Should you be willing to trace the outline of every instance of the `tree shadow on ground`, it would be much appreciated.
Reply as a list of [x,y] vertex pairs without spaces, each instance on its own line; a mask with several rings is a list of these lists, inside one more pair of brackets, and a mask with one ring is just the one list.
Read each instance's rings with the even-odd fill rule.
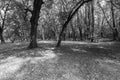
[[73,56],[82,56],[79,54],[90,56],[88,57],[103,58],[107,58],[120,60],[120,48],[119,50],[120,46],[120,43],[113,43],[111,44],[103,43],[101,44],[66,44],[65,46],[65,44],[60,47],[61,48],[56,48],[55,51],[58,52],[62,53],[67,54],[67,53],[72,55]]
[[42,57],[46,50],[51,50],[51,47],[52,49],[55,45],[55,43],[46,43],[40,42],[42,43],[38,43],[38,48],[32,49],[28,49],[28,45],[30,44],[26,43],[10,43],[6,44],[8,43],[1,45],[0,46],[0,59],[4,59],[11,56],[19,57],[23,58],[30,57]]
[[41,54],[43,53],[41,52],[46,50],[42,47],[39,47],[35,49],[28,49],[26,44],[21,44],[23,45],[19,44],[21,45],[12,45],[9,47],[10,46],[5,46],[3,50],[3,48],[1,48],[0,53],[0,59],[4,59],[10,56],[21,57],[21,58],[32,57],[41,57],[42,55]]
[[[74,74],[74,72],[76,76],[82,76],[85,80],[95,80],[93,79],[100,80],[116,80],[114,79],[118,80],[120,79],[119,77],[120,75],[119,70],[120,72],[119,67],[119,63],[114,62],[114,60],[119,61],[120,63],[119,57],[120,59],[120,54],[119,56],[120,50],[119,51],[120,44],[116,43],[118,44],[114,43],[116,44],[109,44],[111,45],[105,44],[79,44],[81,45],[74,44],[76,45],[72,44],[73,45],[69,44],[65,44],[63,45],[59,48],[54,49],[54,52],[59,54],[60,53],[61,53],[60,58],[59,64],[67,67],[65,71],[69,70],[73,70],[74,71],[70,71]],[[74,68],[72,68],[73,66],[74,64]],[[76,74],[77,72],[77,75]]]
[[10,56],[23,57],[23,58],[28,57],[34,57],[43,56],[41,55],[43,50],[43,52],[46,50],[52,50],[56,53],[61,53],[67,55],[67,54],[70,55],[75,56],[73,57],[78,56],[76,57],[81,56],[80,54],[89,56],[91,57],[102,58],[106,57],[104,58],[119,59],[120,59],[120,55],[119,52],[120,54],[119,46],[120,48],[120,43],[114,43],[110,44],[106,43],[98,44],[74,44],[64,43],[60,48],[56,48],[54,49],[56,43],[39,43],[38,45],[39,47],[35,49],[30,50],[28,49],[27,48],[26,44],[20,44],[18,45],[14,44],[16,45],[7,44],[7,46],[4,45],[1,49],[0,47],[0,59],[6,58]]

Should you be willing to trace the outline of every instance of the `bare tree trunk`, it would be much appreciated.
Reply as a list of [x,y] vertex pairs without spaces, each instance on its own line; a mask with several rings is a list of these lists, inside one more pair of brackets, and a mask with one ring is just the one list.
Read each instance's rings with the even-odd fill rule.
[[[87,4],[85,4],[85,15],[84,19],[85,27],[88,27],[88,13]],[[87,33],[88,33],[86,28],[84,31],[84,39],[87,40]]]
[[43,30],[45,30],[42,26],[42,40],[45,40],[45,31]]
[[113,40],[117,40],[119,38],[118,35],[119,33],[117,29],[115,24],[114,11],[113,7],[112,0],[110,0],[111,4],[111,8],[112,20],[113,24],[112,22],[112,27],[111,25],[107,18],[103,9],[100,4],[99,2],[98,4],[102,11],[104,15],[104,17],[105,17],[108,24],[112,30],[113,32],[112,31],[113,35]]
[[[74,29],[72,25],[71,28],[72,26],[72,35],[73,41],[76,41],[76,34]],[[72,23],[72,22],[71,21],[71,23]]]
[[[73,23],[72,19],[70,22],[70,24],[72,31],[72,40],[75,41],[76,39],[76,35]],[[76,24],[76,23],[75,22],[75,24]]]
[[91,29],[92,27],[91,34],[91,42],[93,42],[94,38],[94,0],[91,2],[91,20],[92,18],[91,22],[92,20],[91,25]]
[[85,33],[86,37],[86,40],[90,40],[91,36],[91,32],[90,34],[91,30],[91,27],[90,29],[91,25],[91,8],[90,3],[87,3],[86,6],[86,13],[85,11],[86,17],[86,26],[87,28]]
[[112,22],[113,30],[113,40],[118,40],[118,31],[116,27],[114,14],[114,10],[112,2],[112,0],[110,0],[111,2],[111,10],[112,20],[113,24]]
[[62,37],[64,30],[67,26],[67,25],[69,22],[68,20],[63,26],[63,27],[60,33],[58,41],[56,47],[59,47],[61,43]]
[[83,39],[82,32],[82,26],[80,20],[80,15],[82,15],[81,11],[79,15],[79,11],[77,14],[77,21],[76,22],[78,23],[76,23],[79,30],[79,38],[82,42]]
[[5,43],[5,41],[3,37],[3,30],[4,29],[0,28],[0,37],[1,43]]
[[33,7],[32,16],[30,20],[31,26],[30,38],[30,42],[29,46],[30,50],[32,48],[36,48],[37,46],[37,29],[39,17],[41,7],[43,3],[43,1],[41,0],[34,0]]
[[101,30],[100,37],[103,38],[104,36],[104,31],[103,27],[104,21],[105,18],[103,17],[101,24]]
[[83,39],[82,32],[82,28],[79,27],[79,33],[81,42]]
[[113,34],[113,40],[118,40],[119,39],[118,34],[119,34],[117,29],[114,29]]

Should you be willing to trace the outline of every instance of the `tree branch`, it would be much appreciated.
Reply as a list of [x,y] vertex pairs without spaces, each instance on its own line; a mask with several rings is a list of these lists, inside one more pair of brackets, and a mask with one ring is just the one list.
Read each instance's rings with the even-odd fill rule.
[[25,9],[24,10],[31,13],[33,12],[31,9],[27,8]]
[[112,5],[118,9],[120,9],[120,5],[119,7],[114,3],[111,1],[110,1]]
[[97,2],[98,5],[101,9],[106,20],[109,26],[112,30],[114,30],[107,18],[105,14],[105,12],[101,6],[99,2]]
[[88,2],[93,1],[91,0],[82,0],[78,2],[74,8],[73,6],[73,8],[68,16],[66,21],[65,22],[62,27],[62,29],[59,35],[59,39],[57,44],[56,47],[59,47],[60,46],[63,33],[71,19],[72,19],[81,6]]

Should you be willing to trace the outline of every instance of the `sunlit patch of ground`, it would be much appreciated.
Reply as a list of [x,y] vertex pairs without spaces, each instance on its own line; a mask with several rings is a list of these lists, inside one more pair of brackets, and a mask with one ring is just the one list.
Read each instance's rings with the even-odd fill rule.
[[50,59],[57,57],[53,52],[54,51],[48,50],[47,50],[42,53],[44,54],[40,54],[44,57],[33,57],[31,60],[33,63],[40,60],[40,61],[44,61]]
[[14,56],[15,57],[9,57],[0,61],[0,80],[6,79],[10,80],[9,79],[13,77],[13,79],[16,75],[17,77],[23,74],[25,73],[22,73],[18,74],[18,71],[22,70],[20,69],[24,67],[23,66],[27,65],[27,63],[32,64],[38,64],[38,62],[42,62],[47,60],[50,59],[57,57],[56,56],[52,51],[48,50],[44,51],[44,54],[40,54],[43,56],[41,57],[37,56],[39,57],[30,57],[22,58],[18,58]]
[[76,51],[86,53],[88,51],[80,49],[72,48],[73,51]]
[[5,79],[3,78],[8,78],[9,80],[10,77],[14,77],[16,72],[21,68],[24,62],[29,61],[27,59],[23,59],[14,57],[8,57],[7,59],[3,60],[1,60],[0,65],[0,80]]

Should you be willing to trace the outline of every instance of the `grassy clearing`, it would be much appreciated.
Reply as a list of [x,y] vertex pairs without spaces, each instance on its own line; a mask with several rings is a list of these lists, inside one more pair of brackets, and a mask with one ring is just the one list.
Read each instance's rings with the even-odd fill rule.
[[30,50],[26,49],[27,45],[27,43],[17,44],[9,44],[11,43],[0,45],[0,80],[120,80],[120,43],[116,42],[106,42],[96,43],[78,42],[74,42],[66,41],[68,42],[63,42],[62,47],[56,49],[54,46],[56,42],[44,41],[40,41],[39,44],[40,47],[36,49]]

